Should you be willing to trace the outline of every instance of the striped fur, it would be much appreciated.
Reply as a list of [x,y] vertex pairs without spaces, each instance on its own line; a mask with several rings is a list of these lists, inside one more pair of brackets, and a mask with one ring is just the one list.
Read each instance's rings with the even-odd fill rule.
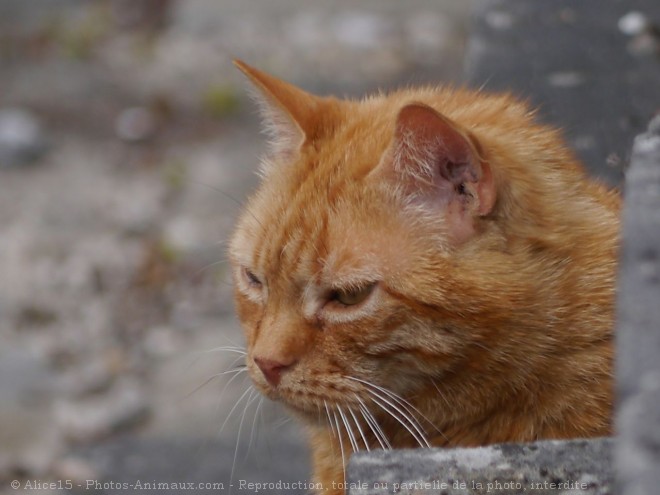
[[[354,450],[424,446],[472,446],[498,442],[605,435],[611,432],[613,300],[619,225],[619,194],[587,178],[556,130],[538,124],[527,105],[508,96],[439,87],[402,90],[354,101],[314,96],[237,61],[257,88],[274,143],[262,166],[263,181],[246,205],[231,241],[230,255],[234,268],[237,310],[247,338],[247,365],[256,387],[269,397],[282,402],[309,427],[316,478],[328,487],[342,479],[348,455]],[[455,142],[476,168],[453,186],[434,169]],[[254,358],[285,365],[277,386],[268,383]],[[433,131],[436,122],[441,144],[429,152],[420,136]],[[345,306],[335,296],[343,292],[367,296],[358,304]],[[415,105],[424,118],[405,115]]]

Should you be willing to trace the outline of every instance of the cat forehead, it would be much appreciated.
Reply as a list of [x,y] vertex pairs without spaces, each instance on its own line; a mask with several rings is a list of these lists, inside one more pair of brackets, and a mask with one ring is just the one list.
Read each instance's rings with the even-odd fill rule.
[[233,238],[230,247],[232,258],[236,263],[272,276],[295,279],[299,284],[314,280],[324,285],[348,285],[361,281],[381,278],[384,270],[395,269],[405,258],[406,251],[410,250],[406,240],[409,235],[384,205],[367,201],[371,197],[367,194],[364,202],[343,200],[332,206],[317,200],[301,205],[292,200],[286,208],[268,208],[267,197],[258,197],[245,213]]

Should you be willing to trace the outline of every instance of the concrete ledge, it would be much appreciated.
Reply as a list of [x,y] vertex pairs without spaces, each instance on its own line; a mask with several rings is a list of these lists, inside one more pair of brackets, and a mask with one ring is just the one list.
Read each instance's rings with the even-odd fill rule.
[[660,114],[652,122],[647,133],[635,138],[631,166],[627,173],[623,214],[623,238],[618,290],[617,371],[619,404],[617,422],[620,439],[617,445],[616,462],[620,486],[617,492],[624,494],[658,494],[660,483],[660,364],[660,244]]
[[601,439],[561,441],[545,441],[527,444],[506,444],[475,448],[382,451],[355,455],[350,462],[348,472],[349,495],[418,494],[456,495],[461,494],[510,494],[527,493],[555,495],[560,494],[604,495],[610,493],[613,482],[612,458],[613,440],[608,438]]

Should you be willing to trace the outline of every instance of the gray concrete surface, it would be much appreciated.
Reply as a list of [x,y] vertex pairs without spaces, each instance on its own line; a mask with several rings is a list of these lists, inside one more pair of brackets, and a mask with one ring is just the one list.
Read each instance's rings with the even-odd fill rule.
[[529,492],[541,495],[577,493],[588,495],[603,495],[612,493],[613,475],[611,456],[613,442],[610,438],[592,441],[579,440],[569,441],[548,441],[529,444],[507,444],[469,449],[443,449],[384,451],[352,456],[348,480],[349,495],[382,495],[395,493],[403,495],[425,494],[434,495],[478,495],[490,493],[513,494]]
[[617,491],[623,495],[655,494],[660,484],[660,369],[660,233],[660,115],[649,126],[648,132],[635,138],[631,166],[627,173],[625,191],[626,199],[623,214],[623,240],[619,287],[618,320],[618,365],[617,369],[619,405],[617,423],[619,434],[616,456],[619,485]]

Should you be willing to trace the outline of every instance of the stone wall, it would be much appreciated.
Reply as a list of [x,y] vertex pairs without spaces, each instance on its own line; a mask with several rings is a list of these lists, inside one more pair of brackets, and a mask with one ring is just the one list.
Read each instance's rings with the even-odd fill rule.
[[626,173],[625,203],[623,214],[623,242],[619,281],[618,310],[618,419],[617,424],[619,435],[615,456],[618,475],[618,494],[656,494],[660,485],[660,375],[660,114],[651,123],[648,132],[635,138],[631,167]]

